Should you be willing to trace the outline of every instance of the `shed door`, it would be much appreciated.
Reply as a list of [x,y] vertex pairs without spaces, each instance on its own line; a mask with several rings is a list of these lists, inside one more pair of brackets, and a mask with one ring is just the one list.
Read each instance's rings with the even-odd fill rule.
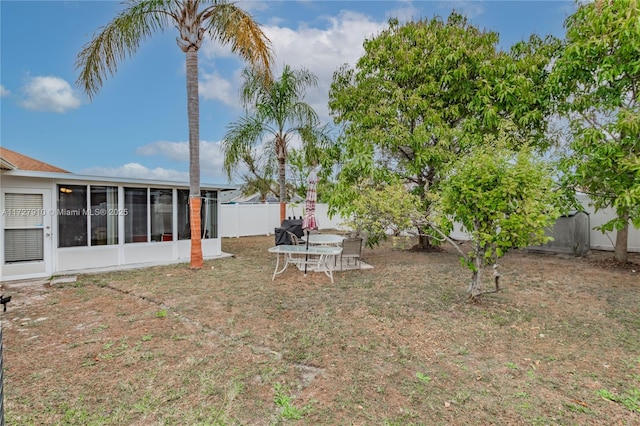
[[16,279],[50,275],[52,270],[51,259],[52,242],[51,227],[51,217],[53,212],[50,208],[50,190],[14,190],[7,189],[2,192],[3,203],[2,214],[3,242],[2,247],[3,279]]

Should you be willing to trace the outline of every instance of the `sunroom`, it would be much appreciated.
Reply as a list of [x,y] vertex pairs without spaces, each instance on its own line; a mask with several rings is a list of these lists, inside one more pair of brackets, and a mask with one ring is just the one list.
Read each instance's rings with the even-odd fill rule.
[[[51,275],[186,261],[190,258],[189,192],[188,184],[153,180],[88,176],[66,173],[19,170],[2,170],[0,234],[2,238],[1,268],[0,280],[8,280],[47,277]],[[201,189],[202,204],[201,213],[202,248],[205,259],[222,256],[219,234],[219,210],[218,195],[220,190],[236,188],[231,186],[202,184]]]

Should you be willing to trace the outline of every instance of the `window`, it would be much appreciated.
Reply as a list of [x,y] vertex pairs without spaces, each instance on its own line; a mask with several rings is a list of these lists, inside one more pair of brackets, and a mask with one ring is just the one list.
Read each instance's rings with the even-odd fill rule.
[[178,212],[177,216],[178,226],[178,240],[190,239],[190,225],[189,202],[189,190],[177,190],[177,196]]
[[[115,245],[119,244],[119,215],[124,216],[124,243],[161,242],[190,239],[189,208],[189,190],[177,190],[177,215],[174,219],[173,189],[159,188],[124,188],[124,206],[119,206],[118,199],[119,190],[117,186],[84,185],[58,185],[58,235],[59,247]],[[202,190],[201,219],[202,239],[217,238],[218,212],[217,191]],[[177,221],[177,235],[174,235],[174,221]],[[23,232],[19,238],[27,238]]]
[[4,263],[12,263],[44,260],[43,230],[43,215],[45,214],[42,194],[21,194],[5,193],[5,213],[4,248]]
[[90,216],[91,228],[91,246],[118,244],[118,187],[96,186],[91,186],[90,190],[91,212]]
[[201,221],[203,234],[202,233],[202,238],[217,238],[217,225],[218,219],[217,215],[218,211],[217,196],[217,191],[202,191]]
[[173,204],[172,189],[152,189],[150,191],[151,217],[151,241],[173,241]]
[[125,194],[125,209],[128,213],[125,217],[125,242],[130,243],[147,242],[148,238],[147,211],[148,211],[147,198],[147,188],[124,188]]
[[42,261],[44,258],[43,247],[44,249],[43,233],[43,229],[5,229],[5,263],[12,263],[34,261]]
[[87,237],[87,186],[71,185],[58,185],[58,209],[57,213],[58,219],[58,239],[59,247],[64,247],[87,246],[88,242]]
[[[212,238],[217,238],[218,209],[217,208],[217,191],[203,191],[200,192],[202,197],[201,212],[201,227],[203,239]],[[178,239],[190,239],[189,192],[188,190],[178,190]]]
[[[103,186],[58,185],[58,237],[59,247],[68,247],[104,245],[118,243],[118,187]],[[90,208],[87,208],[87,195],[89,195]]]

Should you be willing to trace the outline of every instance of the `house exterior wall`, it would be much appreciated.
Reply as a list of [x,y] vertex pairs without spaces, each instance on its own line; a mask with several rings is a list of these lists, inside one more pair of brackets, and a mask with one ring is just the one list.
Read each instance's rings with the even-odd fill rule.
[[[176,190],[188,188],[150,182],[142,183],[129,182],[123,183],[106,178],[89,180],[74,179],[72,174],[67,178],[45,178],[1,175],[0,176],[0,246],[0,281],[48,277],[52,275],[108,268],[116,268],[189,261],[191,240],[183,240],[125,243],[124,232],[124,216],[118,216],[118,243],[107,245],[85,245],[77,247],[59,247],[58,225],[60,216],[57,199],[58,185],[86,185],[119,187],[118,208],[122,209],[124,204],[123,187],[158,188],[173,189],[173,235],[178,236],[177,205]],[[41,215],[44,240],[44,259],[40,261],[29,261],[13,263],[5,261],[5,227],[7,220],[5,197],[6,193],[44,193],[43,215]],[[218,232],[217,238],[202,239],[203,258],[212,258],[222,255],[220,237],[220,203],[217,204]]]

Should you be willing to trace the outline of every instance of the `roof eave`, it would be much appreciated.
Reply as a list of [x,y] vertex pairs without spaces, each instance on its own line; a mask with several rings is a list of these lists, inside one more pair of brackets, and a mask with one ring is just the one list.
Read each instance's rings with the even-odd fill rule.
[[16,170],[18,169],[17,166],[16,166],[4,158],[0,157],[0,169],[7,170]]
[[[156,186],[189,187],[189,182],[132,178],[122,177],[97,176],[93,175],[82,175],[70,173],[54,172],[45,172],[21,170],[11,169],[13,170],[2,170],[2,174],[6,176],[45,179],[50,179],[60,181],[82,181],[121,184],[141,185],[150,186],[156,185]],[[218,189],[222,190],[231,189],[236,189],[237,185],[228,184],[200,183],[202,189]]]

